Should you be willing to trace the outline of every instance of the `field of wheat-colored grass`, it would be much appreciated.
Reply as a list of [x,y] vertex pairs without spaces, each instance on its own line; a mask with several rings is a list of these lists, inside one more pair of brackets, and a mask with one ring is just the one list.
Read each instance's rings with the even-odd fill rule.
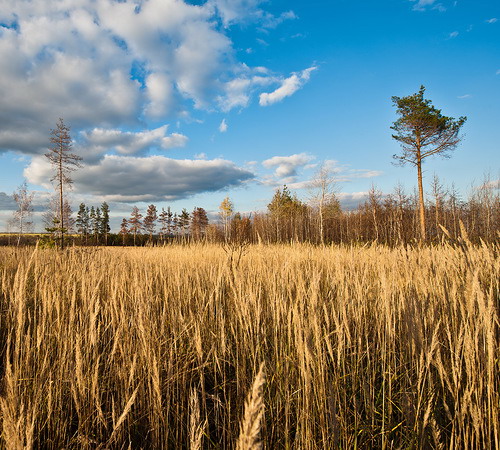
[[56,250],[0,248],[0,448],[260,448],[440,448],[500,448],[500,262],[498,246],[448,246],[392,249],[375,245],[363,247],[250,246],[239,260],[221,247],[198,245],[157,248],[113,248]]

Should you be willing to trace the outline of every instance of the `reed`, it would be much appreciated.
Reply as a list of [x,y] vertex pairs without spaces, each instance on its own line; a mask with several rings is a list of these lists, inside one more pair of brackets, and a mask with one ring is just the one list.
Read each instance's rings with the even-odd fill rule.
[[[234,448],[247,435],[264,448],[500,448],[500,328],[500,247],[496,244],[475,245],[465,241],[458,245],[385,248],[381,245],[320,247],[308,245],[250,245],[234,265],[222,247],[202,244],[153,248],[110,248],[54,250],[0,247],[0,448]],[[265,383],[263,372],[255,373],[265,363]]]

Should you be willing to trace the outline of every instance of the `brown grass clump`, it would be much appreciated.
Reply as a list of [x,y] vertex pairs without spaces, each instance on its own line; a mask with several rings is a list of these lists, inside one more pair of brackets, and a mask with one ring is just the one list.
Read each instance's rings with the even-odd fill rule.
[[[463,244],[456,246],[386,248],[382,246],[313,247],[309,245],[249,246],[237,264],[230,264],[222,247],[201,245],[140,248],[69,249],[63,253],[53,250],[0,248],[0,448],[236,448],[357,448],[500,448],[500,328],[500,246]],[[254,370],[265,362],[265,390],[263,373]]]

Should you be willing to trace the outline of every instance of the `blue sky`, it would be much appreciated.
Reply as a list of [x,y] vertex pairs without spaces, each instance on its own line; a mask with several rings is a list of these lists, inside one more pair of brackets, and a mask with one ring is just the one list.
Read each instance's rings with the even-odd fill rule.
[[108,200],[115,222],[128,214],[134,204],[145,210],[148,203],[171,207],[176,211],[201,206],[214,214],[223,198],[229,194],[238,210],[248,212],[265,209],[276,188],[286,183],[303,199],[308,199],[307,183],[325,160],[338,180],[339,195],[346,208],[361,202],[373,183],[386,194],[400,181],[410,193],[416,184],[414,169],[393,166],[392,157],[399,147],[391,138],[390,124],[396,119],[391,97],[413,94],[424,83],[427,97],[448,116],[468,116],[463,142],[450,159],[430,159],[424,163],[427,187],[435,172],[446,186],[455,185],[465,198],[473,184],[480,185],[486,172],[496,181],[500,176],[500,4],[496,1],[401,0],[371,1],[310,0],[306,1],[210,0],[206,1],[158,0],[133,1],[89,0],[4,0],[0,16],[0,135],[0,229],[5,228],[13,207],[11,193],[25,178],[36,193],[37,210],[42,210],[51,193],[51,170],[44,159],[50,131],[60,116],[72,127],[75,151],[84,158],[85,167],[74,174],[75,184],[69,195],[74,210],[82,200],[92,206]]

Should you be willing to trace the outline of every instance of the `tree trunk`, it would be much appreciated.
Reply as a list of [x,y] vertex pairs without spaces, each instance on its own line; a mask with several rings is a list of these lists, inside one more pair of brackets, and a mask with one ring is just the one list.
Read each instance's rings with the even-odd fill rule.
[[324,229],[323,204],[324,200],[322,196],[319,207],[320,231],[320,242],[323,247],[324,245]]
[[419,197],[419,209],[420,225],[420,229],[421,239],[425,241],[426,239],[425,213],[424,196],[422,176],[422,161],[420,155],[420,151],[418,151],[417,158],[418,181]]
[[63,250],[64,246],[64,213],[63,190],[63,180],[62,161],[62,157],[61,155],[59,173],[59,178],[60,210],[60,221],[61,243],[61,250]]

